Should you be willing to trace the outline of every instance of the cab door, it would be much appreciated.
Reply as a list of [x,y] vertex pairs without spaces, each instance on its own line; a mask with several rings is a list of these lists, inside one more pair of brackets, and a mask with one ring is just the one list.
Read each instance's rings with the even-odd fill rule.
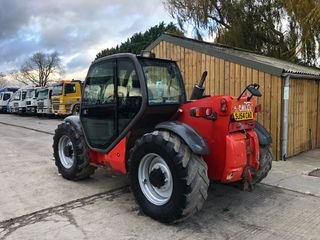
[[97,151],[106,152],[121,140],[130,130],[130,125],[137,119],[137,115],[141,108],[142,102],[142,95],[140,85],[140,81],[138,77],[135,65],[132,59],[126,58],[120,58],[116,60],[111,60],[95,63],[90,69],[85,83],[83,96],[81,105],[80,118],[86,139],[89,146]]
[[115,85],[115,61],[111,60],[99,62],[91,66],[86,79],[82,102],[81,105],[80,118],[86,139],[90,147],[101,150],[106,149],[117,136],[116,117],[116,106]]

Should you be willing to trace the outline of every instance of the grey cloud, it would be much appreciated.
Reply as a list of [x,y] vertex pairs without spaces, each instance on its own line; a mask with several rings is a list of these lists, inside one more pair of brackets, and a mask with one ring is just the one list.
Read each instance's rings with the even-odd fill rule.
[[4,0],[5,1],[1,1],[0,12],[0,30],[1,28],[0,36],[0,40],[11,36],[16,33],[16,31],[20,29],[23,26],[28,24],[29,18],[29,9],[26,3],[28,2],[24,1],[20,1],[20,5],[19,1],[11,0],[10,1]]
[[[107,0],[57,0],[53,1],[49,0],[44,0],[40,1],[36,0],[25,1],[17,0],[0,0],[0,71],[5,71],[8,66],[14,66],[18,67],[23,58],[37,51],[45,51],[56,50],[62,55],[63,59],[69,59],[66,63],[67,71],[79,70],[86,68],[94,58],[96,53],[104,48],[113,46],[125,40],[137,31],[143,31],[161,21],[171,21],[170,17],[165,11],[162,5],[162,0],[147,0],[141,1],[119,0],[115,1]],[[92,53],[95,49],[97,52]]]
[[66,66],[69,70],[73,72],[77,70],[81,70],[81,67],[86,65],[88,64],[88,60],[90,57],[90,56],[83,54],[77,54],[77,55],[71,58],[66,65]]

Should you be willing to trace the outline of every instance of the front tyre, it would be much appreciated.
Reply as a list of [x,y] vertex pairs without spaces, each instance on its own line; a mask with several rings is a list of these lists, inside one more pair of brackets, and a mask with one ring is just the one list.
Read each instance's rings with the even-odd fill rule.
[[53,147],[55,162],[59,172],[63,177],[69,180],[81,180],[87,178],[94,173],[96,168],[89,164],[90,159],[89,158],[88,148],[84,140],[82,133],[78,131],[73,125],[68,122],[63,122],[65,123],[60,124],[56,130],[53,139]]
[[200,156],[195,155],[183,141],[178,136],[166,131],[154,131],[154,132],[146,134],[140,139],[136,143],[131,152],[129,162],[129,170],[131,187],[136,199],[142,210],[145,214],[155,219],[165,223],[170,223],[180,221],[189,217],[202,208],[204,202],[207,198],[207,192],[209,184],[209,180],[207,174],[207,165]]

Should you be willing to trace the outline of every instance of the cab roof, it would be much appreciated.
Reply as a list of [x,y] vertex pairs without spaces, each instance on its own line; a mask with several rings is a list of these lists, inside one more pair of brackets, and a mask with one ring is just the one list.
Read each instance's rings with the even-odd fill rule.
[[92,64],[100,62],[106,60],[110,59],[123,58],[128,57],[126,58],[135,59],[152,59],[164,61],[171,62],[177,62],[173,60],[163,59],[157,58],[156,56],[154,57],[145,57],[143,56],[130,53],[118,53],[116,54],[109,55],[101,58],[99,58],[92,62]]

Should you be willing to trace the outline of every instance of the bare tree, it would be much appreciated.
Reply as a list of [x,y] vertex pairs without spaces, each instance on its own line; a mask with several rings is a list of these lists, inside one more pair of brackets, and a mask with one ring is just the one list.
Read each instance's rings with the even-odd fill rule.
[[41,52],[38,52],[27,58],[25,62],[21,65],[20,71],[11,71],[12,78],[16,80],[25,84],[34,84],[40,86],[46,86],[52,79],[54,77],[60,76],[63,72],[63,67],[61,63],[61,60],[58,53],[54,52],[49,54]]
[[0,88],[3,88],[8,86],[8,82],[6,78],[5,79],[6,76],[2,73],[0,71]]

